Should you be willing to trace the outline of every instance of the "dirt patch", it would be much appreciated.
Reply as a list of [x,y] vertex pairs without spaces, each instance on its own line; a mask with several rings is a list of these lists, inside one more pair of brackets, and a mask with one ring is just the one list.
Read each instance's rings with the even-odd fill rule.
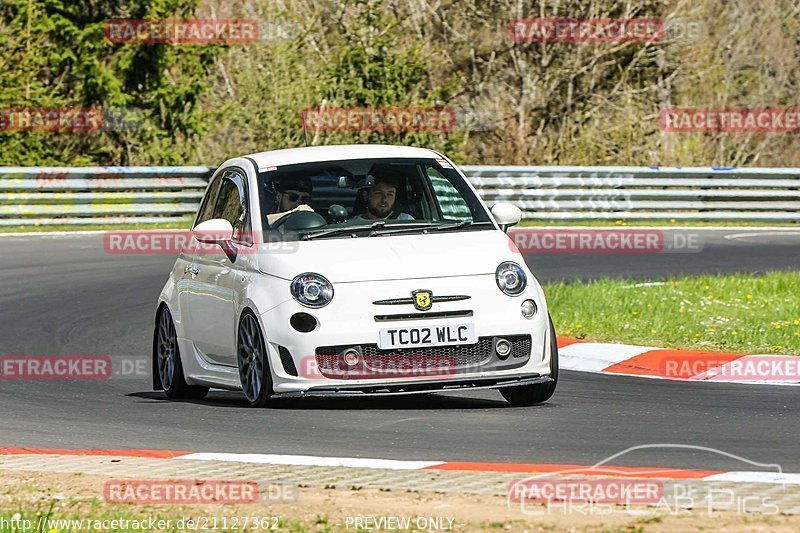
[[[103,498],[103,485],[111,478],[78,474],[62,474],[3,470],[0,479],[0,516],[8,520],[14,513],[36,520],[37,513],[46,514],[51,507],[50,516],[57,519],[77,519],[108,520],[118,518],[133,520],[156,518],[172,520],[170,530],[191,530],[178,525],[177,519],[192,518],[197,525],[210,529],[272,529],[287,531],[353,531],[360,530],[501,531],[559,531],[592,532],[609,531],[632,532],[703,531],[728,532],[749,531],[792,532],[800,530],[800,516],[738,515],[734,513],[684,513],[672,515],[654,513],[644,516],[631,516],[621,509],[604,516],[555,513],[543,516],[527,516],[516,506],[509,507],[505,498],[496,496],[462,495],[388,490],[300,487],[293,494],[297,499],[281,503],[263,502],[245,505],[138,505],[106,503]],[[251,517],[248,527],[244,528],[243,517]],[[259,527],[253,528],[255,518],[261,519]]]

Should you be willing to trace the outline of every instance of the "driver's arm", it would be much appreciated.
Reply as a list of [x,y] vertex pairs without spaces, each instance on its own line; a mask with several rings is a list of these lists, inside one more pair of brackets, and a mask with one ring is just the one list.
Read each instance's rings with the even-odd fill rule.
[[311,207],[306,204],[301,204],[296,208],[292,210],[288,211],[280,212],[267,215],[267,221],[270,226],[277,220],[294,212],[301,211],[315,211]]

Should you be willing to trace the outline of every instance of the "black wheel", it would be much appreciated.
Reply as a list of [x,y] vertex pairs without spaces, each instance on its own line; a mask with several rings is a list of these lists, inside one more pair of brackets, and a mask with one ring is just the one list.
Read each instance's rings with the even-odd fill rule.
[[553,381],[546,383],[500,388],[501,395],[512,405],[522,407],[536,405],[544,402],[551,398],[556,388],[558,376],[558,349],[555,329],[552,320],[548,314],[551,344],[550,346],[551,356],[550,363],[551,377]]
[[264,407],[268,405],[273,392],[271,375],[265,345],[258,321],[252,312],[246,311],[240,322],[238,335],[237,356],[241,386],[249,404],[255,407]]
[[168,308],[164,305],[159,312],[154,339],[154,370],[157,374],[160,386],[170,399],[201,399],[207,395],[209,388],[204,386],[188,385],[185,380],[174,323]]

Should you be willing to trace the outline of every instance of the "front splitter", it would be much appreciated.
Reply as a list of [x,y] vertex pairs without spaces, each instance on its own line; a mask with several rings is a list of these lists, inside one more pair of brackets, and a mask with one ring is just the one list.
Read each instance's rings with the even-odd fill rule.
[[475,378],[460,380],[429,380],[377,385],[342,385],[315,387],[302,391],[281,393],[273,395],[274,398],[342,397],[371,397],[422,394],[449,391],[462,390],[495,389],[507,387],[549,383],[553,381],[550,376],[534,374],[530,375],[509,377]]

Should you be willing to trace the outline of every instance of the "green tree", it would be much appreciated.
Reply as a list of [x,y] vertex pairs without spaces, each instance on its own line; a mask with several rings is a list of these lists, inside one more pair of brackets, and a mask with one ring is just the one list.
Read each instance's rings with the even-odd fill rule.
[[54,164],[128,164],[132,162],[162,164],[182,163],[196,157],[196,137],[207,129],[206,117],[199,110],[198,103],[206,86],[209,68],[220,46],[208,46],[109,42],[104,35],[104,25],[112,18],[155,19],[192,17],[198,0],[94,0],[79,2],[68,0],[12,0],[0,5],[0,45],[5,52],[3,59],[7,73],[0,82],[0,107],[44,107],[103,108],[106,120],[126,115],[130,120],[126,126],[88,132],[0,131],[0,164],[27,165]]

